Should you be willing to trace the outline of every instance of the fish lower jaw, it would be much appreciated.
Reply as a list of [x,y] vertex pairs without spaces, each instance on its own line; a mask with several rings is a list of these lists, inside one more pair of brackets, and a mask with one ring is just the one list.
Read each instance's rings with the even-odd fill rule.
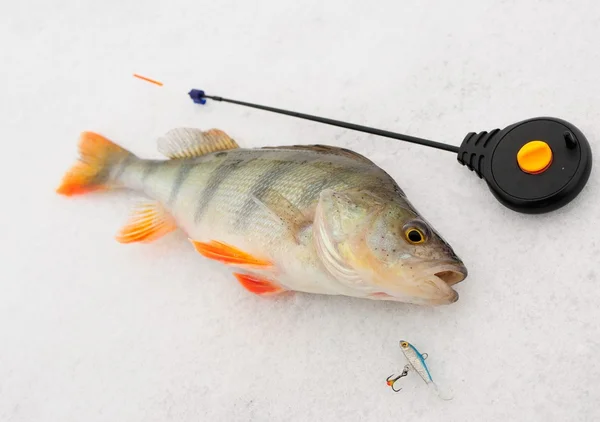
[[384,292],[375,292],[368,295],[367,298],[374,300],[390,301],[417,305],[432,306],[436,306],[449,305],[458,301],[459,297],[458,293],[454,290],[451,290],[451,293],[447,295],[439,297],[409,297],[397,296]]
[[451,291],[448,295],[438,298],[426,299],[426,303],[430,305],[438,306],[439,305],[449,305],[454,303],[458,301],[459,297],[459,295],[455,290],[451,289]]

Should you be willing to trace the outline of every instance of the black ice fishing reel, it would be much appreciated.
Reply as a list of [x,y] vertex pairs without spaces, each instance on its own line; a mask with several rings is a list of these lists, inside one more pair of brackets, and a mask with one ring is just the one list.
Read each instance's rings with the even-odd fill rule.
[[581,131],[570,123],[560,119],[548,117],[538,117],[515,123],[501,130],[495,129],[489,132],[470,133],[466,136],[458,150],[458,161],[484,179],[495,197],[505,206],[515,211],[526,213],[543,213],[555,210],[567,204],[578,195],[588,181],[592,166],[592,153],[589,143]]
[[192,89],[188,94],[195,103],[205,104],[207,99],[232,103],[377,135],[427,146],[456,153],[458,162],[465,166],[485,181],[496,199],[508,208],[521,213],[536,214],[553,211],[567,204],[579,194],[589,179],[592,166],[592,153],[589,143],[581,131],[570,123],[557,118],[547,117],[539,117],[517,122],[503,129],[468,133],[459,147],[443,143],[340,121],[214,96],[207,95],[201,90]]

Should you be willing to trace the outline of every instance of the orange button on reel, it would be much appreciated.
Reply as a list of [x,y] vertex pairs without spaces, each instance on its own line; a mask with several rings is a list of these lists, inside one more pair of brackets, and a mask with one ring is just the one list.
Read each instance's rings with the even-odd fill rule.
[[539,140],[535,140],[529,142],[522,147],[517,154],[517,162],[522,171],[531,174],[540,174],[549,168],[552,162],[553,154],[549,145],[545,142]]

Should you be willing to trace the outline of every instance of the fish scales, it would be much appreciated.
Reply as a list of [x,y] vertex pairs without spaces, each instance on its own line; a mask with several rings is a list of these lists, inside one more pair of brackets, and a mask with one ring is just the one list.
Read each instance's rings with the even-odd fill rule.
[[[229,229],[247,231],[272,232],[273,225],[265,211],[259,208],[251,197],[261,198],[261,193],[268,189],[274,189],[302,211],[314,207],[322,190],[326,188],[340,189],[360,183],[367,187],[378,187],[383,181],[381,174],[369,178],[370,169],[361,163],[356,163],[345,158],[341,160],[316,153],[279,150],[268,153],[262,151],[239,149],[219,158],[215,155],[172,162],[167,160],[144,181],[144,165],[132,166],[125,172],[128,180],[141,179],[135,185],[141,185],[144,193],[168,205],[176,219],[184,226],[191,224],[185,221],[192,211],[190,207],[197,206],[193,211],[195,223],[212,227],[222,225]],[[186,231],[194,231],[191,227]]]
[[466,278],[466,267],[448,244],[410,203],[396,182],[382,169],[366,158],[349,150],[321,145],[268,147],[251,149],[241,148],[223,132],[181,128],[172,131],[159,140],[159,148],[170,160],[143,160],[98,134],[84,132],[80,142],[81,161],[64,178],[58,193],[68,195],[96,190],[123,187],[142,193],[153,201],[136,208],[129,222],[117,237],[123,243],[138,241],[151,242],[176,229],[183,230],[200,254],[228,265],[245,288],[257,294],[271,294],[287,291],[327,294],[424,304],[448,304],[457,300],[457,293],[450,287]]

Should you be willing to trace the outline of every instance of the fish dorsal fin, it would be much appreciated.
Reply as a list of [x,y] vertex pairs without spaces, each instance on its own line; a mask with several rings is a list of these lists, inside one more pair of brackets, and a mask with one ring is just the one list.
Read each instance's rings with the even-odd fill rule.
[[345,148],[338,147],[318,144],[312,145],[297,145],[285,146],[269,147],[265,147],[265,149],[275,149],[298,150],[307,150],[325,154],[329,154],[333,155],[342,156],[366,163],[373,164],[373,162],[364,156],[354,151],[349,150]]
[[212,129],[205,131],[195,128],[182,128],[175,128],[169,131],[157,140],[159,152],[172,159],[179,158],[191,158],[209,154],[214,152],[234,149],[239,148],[238,144],[224,132],[218,129]]

